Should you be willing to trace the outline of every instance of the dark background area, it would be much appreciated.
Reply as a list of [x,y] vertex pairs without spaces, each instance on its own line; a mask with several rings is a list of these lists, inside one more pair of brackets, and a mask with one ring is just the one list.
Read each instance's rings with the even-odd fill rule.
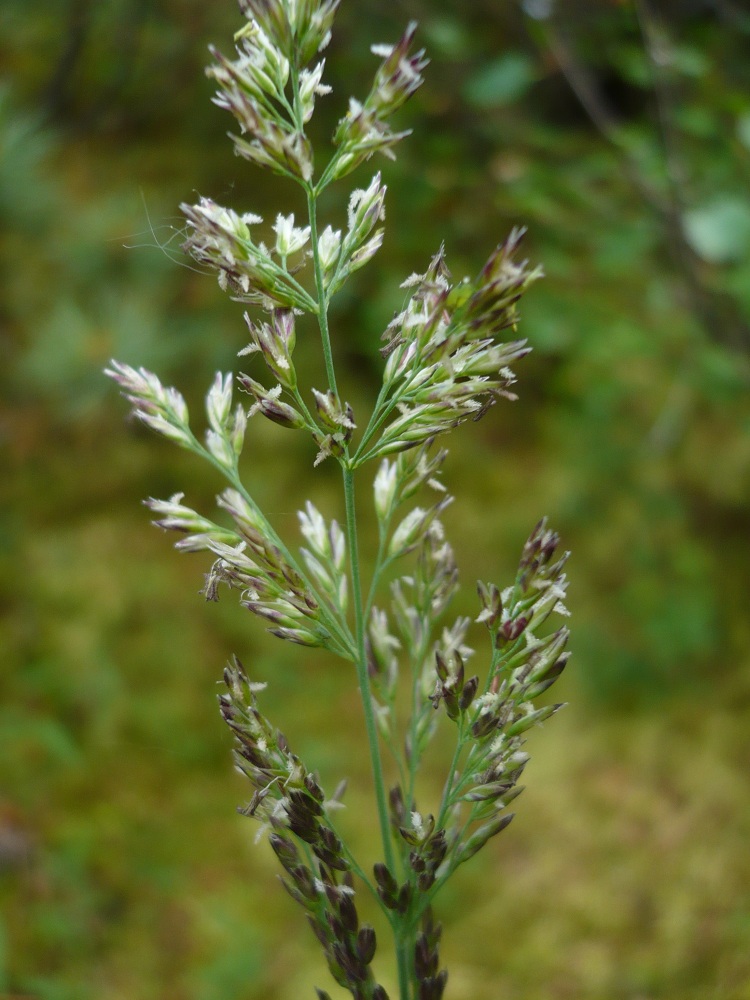
[[[398,149],[398,161],[367,164],[353,180],[361,186],[381,167],[389,187],[385,247],[341,294],[331,318],[345,395],[363,413],[378,387],[380,333],[401,301],[400,281],[423,266],[444,239],[453,276],[472,275],[513,225],[528,225],[526,251],[547,273],[524,300],[521,329],[535,351],[518,366],[520,400],[457,432],[444,478],[457,500],[445,517],[466,587],[456,609],[472,615],[476,578],[508,582],[530,527],[546,512],[571,551],[572,663],[559,688],[569,707],[529,741],[528,785],[512,827],[458,876],[441,901],[452,1000],[616,1000],[739,1000],[750,996],[750,672],[747,604],[750,459],[750,16],[740,2],[681,0],[665,3],[454,0],[343,0],[325,70],[334,93],[319,102],[312,138],[325,143],[351,94],[363,95],[375,65],[369,44],[394,40],[413,16],[432,61],[425,86],[398,119],[415,134]],[[211,472],[124,419],[124,406],[100,371],[111,357],[152,369],[183,391],[196,411],[216,369],[230,370],[246,338],[241,309],[180,255],[178,203],[202,195],[267,218],[299,208],[283,185],[231,155],[228,116],[210,103],[212,86],[203,73],[209,41],[228,52],[241,19],[233,3],[190,0],[4,0],[0,13],[0,484],[0,686],[0,996],[63,1000],[297,1000],[327,982],[314,940],[275,881],[275,860],[234,807],[246,797],[214,702],[223,663],[235,651],[268,686],[264,707],[333,786],[349,774],[348,831],[367,856],[375,850],[369,781],[354,677],[340,665],[276,642],[228,598],[207,606],[197,594],[206,564],[172,552],[139,501],[184,490],[191,505],[209,511],[220,485]],[[315,470],[306,442],[255,419],[245,448],[246,481],[285,537],[296,540],[296,511],[311,494],[330,516],[341,514],[334,468]],[[299,337],[297,366],[314,380],[320,368],[315,341]],[[347,186],[323,210],[340,216]]]

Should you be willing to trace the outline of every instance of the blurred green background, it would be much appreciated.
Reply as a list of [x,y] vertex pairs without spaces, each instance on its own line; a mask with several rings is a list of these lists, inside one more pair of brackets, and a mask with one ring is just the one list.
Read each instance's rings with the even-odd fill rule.
[[[316,135],[324,141],[352,93],[362,95],[375,63],[368,45],[395,38],[413,16],[433,60],[423,89],[399,120],[415,130],[393,165],[382,163],[389,188],[387,237],[379,257],[347,289],[335,309],[334,332],[347,397],[361,413],[377,386],[379,335],[403,296],[397,286],[445,241],[454,276],[475,272],[513,224],[528,224],[527,252],[547,270],[524,304],[522,330],[536,350],[518,366],[520,400],[457,432],[445,480],[458,499],[446,518],[467,589],[456,609],[472,614],[474,579],[509,580],[524,538],[546,512],[572,552],[573,662],[555,693],[571,705],[546,728],[531,734],[528,785],[513,826],[458,876],[441,901],[452,1000],[709,1000],[750,999],[750,628],[747,615],[750,460],[750,19],[741,0],[674,0],[649,8],[623,1],[343,0],[326,72],[335,93],[321,102]],[[210,40],[228,52],[240,19],[232,0],[4,0],[0,9],[0,446],[3,452],[0,591],[3,662],[0,713],[0,997],[47,1000],[297,1000],[328,984],[315,941],[275,881],[276,861],[234,807],[246,799],[214,701],[224,661],[235,651],[268,687],[263,705],[332,789],[342,775],[351,777],[347,829],[369,859],[376,851],[355,679],[339,665],[269,639],[229,597],[209,606],[197,594],[205,563],[173,552],[138,502],[184,489],[191,504],[209,511],[220,484],[210,472],[134,425],[101,370],[110,357],[154,369],[198,406],[216,368],[230,368],[245,340],[241,311],[208,278],[180,265],[177,204],[200,195],[269,217],[296,207],[283,186],[234,157],[203,70]],[[313,456],[305,441],[255,419],[246,448],[247,481],[282,532],[296,538],[296,510],[310,494],[331,514],[341,514],[334,467],[300,481]],[[320,382],[315,343],[299,337],[300,367]]]

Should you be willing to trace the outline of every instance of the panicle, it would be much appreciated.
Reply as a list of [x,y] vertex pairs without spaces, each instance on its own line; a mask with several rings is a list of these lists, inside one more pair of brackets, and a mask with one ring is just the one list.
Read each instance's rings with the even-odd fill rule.
[[[394,147],[409,131],[394,131],[390,118],[420,87],[428,60],[414,45],[417,23],[411,21],[397,43],[371,47],[381,61],[365,100],[352,99],[333,136],[334,154],[315,184],[313,150],[305,130],[319,97],[328,93],[322,56],[340,0],[238,0],[247,23],[236,35],[233,59],[212,48],[216,104],[234,115],[239,133],[231,137],[238,156],[299,182],[311,206],[310,225],[296,225],[295,214],[277,214],[263,241],[256,236],[263,218],[224,207],[207,197],[181,207],[187,221],[184,249],[198,264],[216,272],[222,290],[268,314],[258,322],[245,314],[250,341],[240,355],[259,354],[274,380],[270,387],[242,372],[238,386],[251,397],[249,409],[233,401],[233,376],[218,371],[205,399],[205,448],[191,433],[184,397],[149,372],[113,361],[107,370],[144,424],[209,459],[232,485],[216,498],[226,527],[185,506],[182,493],[145,501],[158,527],[178,533],[178,550],[212,553],[203,593],[216,601],[222,584],[239,592],[241,605],[262,620],[273,635],[305,647],[321,647],[356,664],[371,739],[374,727],[394,754],[401,780],[384,800],[382,780],[377,782],[386,860],[374,865],[374,889],[399,933],[407,929],[413,942],[410,988],[417,1000],[441,1000],[448,976],[439,961],[440,925],[433,922],[430,899],[455,869],[508,826],[526,762],[525,734],[563,706],[536,702],[566,669],[568,628],[548,626],[552,614],[566,616],[566,555],[556,556],[559,538],[542,519],[526,541],[512,586],[479,583],[479,616],[490,637],[490,662],[484,683],[466,667],[475,653],[468,641],[471,619],[461,615],[445,624],[444,615],[458,588],[458,566],[440,517],[453,500],[440,479],[446,453],[435,440],[469,419],[478,420],[500,399],[514,399],[512,363],[530,350],[516,335],[519,299],[542,271],[517,258],[524,230],[514,228],[473,280],[452,281],[442,246],[423,272],[405,280],[406,302],[384,331],[384,383],[373,415],[354,450],[355,412],[336,389],[325,322],[330,299],[352,273],[372,259],[383,243],[386,190],[379,172],[349,196],[345,226],[318,230],[314,206],[326,185],[346,175],[377,152],[394,159]],[[327,800],[319,781],[260,710],[257,695],[264,685],[251,682],[235,657],[225,671],[219,711],[234,735],[235,766],[250,781],[253,796],[241,812],[258,820],[283,870],[282,884],[303,910],[325,954],[332,977],[358,1000],[389,1000],[371,968],[377,945],[375,930],[360,921],[354,875],[363,875],[328,817],[341,803],[344,784]],[[351,582],[360,605],[349,615],[347,567],[357,574],[357,553],[346,550],[354,536],[308,501],[297,515],[304,545],[292,553],[240,482],[239,463],[249,418],[257,413],[284,427],[308,430],[319,450],[314,464],[334,455],[348,474],[372,457],[381,460],[373,485],[378,551],[371,591],[362,602],[358,577]],[[445,712],[458,741],[438,810],[418,810],[414,790],[418,765]],[[324,340],[328,386],[303,399],[294,362],[296,316],[316,315]],[[396,701],[401,667],[409,668],[413,715],[404,730]],[[314,297],[296,277],[312,258],[315,264]],[[434,491],[430,500],[403,508],[423,485]],[[391,587],[386,610],[376,606],[378,587]],[[398,576],[392,564],[408,555],[408,571]],[[353,517],[351,479],[347,477],[347,519]]]

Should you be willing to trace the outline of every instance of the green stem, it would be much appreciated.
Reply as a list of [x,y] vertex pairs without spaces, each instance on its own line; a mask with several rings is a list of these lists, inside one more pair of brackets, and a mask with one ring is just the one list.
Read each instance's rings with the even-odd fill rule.
[[440,810],[436,824],[438,829],[443,828],[451,804],[450,800],[458,767],[458,762],[464,747],[464,723],[462,718],[459,723],[455,749],[447,776],[442,798]]
[[401,398],[397,390],[389,400],[386,395],[391,385],[384,385],[381,389],[370,421],[359,444],[353,459],[353,463],[355,467],[365,463],[374,453],[372,449],[363,456],[365,449],[374,435],[382,426]]
[[365,643],[365,628],[362,601],[353,474],[350,469],[344,467],[343,472],[348,540],[350,557],[357,651],[356,665],[358,680],[364,711],[381,835],[385,861],[390,871],[395,872],[395,860],[391,838],[389,814],[374,710],[368,673]]
[[383,558],[381,549],[378,555],[377,568],[376,573],[374,574],[372,583],[365,606],[364,617],[365,622],[369,622],[378,586],[381,576],[393,561],[392,557]]
[[414,936],[413,931],[407,935],[406,931],[406,927],[404,927],[400,936],[397,932],[396,942],[400,1000],[410,1000],[410,982],[411,978],[410,971],[410,945]]
[[[374,708],[368,670],[365,640],[365,621],[363,603],[356,516],[356,510],[352,462],[347,450],[345,458],[341,461],[344,487],[347,540],[349,552],[355,624],[356,658],[355,663],[364,715],[382,844],[384,861],[391,872],[396,873],[394,848],[392,843],[388,805]],[[318,252],[317,190],[308,186],[307,194],[310,234],[318,301],[317,310],[323,352],[329,388],[338,397],[328,321],[326,297],[322,269]],[[388,913],[394,934],[397,962],[400,1000],[410,1000],[410,983],[409,936],[404,933],[403,921]]]
[[407,792],[406,804],[408,809],[413,809],[416,783],[416,775],[420,761],[417,743],[417,735],[420,718],[419,703],[419,695],[422,678],[422,670],[432,638],[434,623],[426,607],[420,608],[422,620],[422,638],[416,649],[411,650],[412,671],[411,710],[409,725],[410,755],[409,764],[409,784]]
[[310,227],[310,240],[312,249],[317,295],[317,313],[327,377],[330,388],[338,398],[337,386],[330,339],[323,274],[318,251],[318,236],[316,196],[313,189],[308,188],[307,192],[308,212]]
[[378,454],[382,445],[382,440],[363,455],[362,453],[374,434],[381,428],[398,404],[402,403],[406,404],[411,401],[409,394],[404,390],[395,392],[368,428],[361,441],[353,460],[354,467],[364,464]]
[[374,435],[382,426],[399,403],[410,401],[409,391],[412,375],[418,372],[417,361],[416,357],[408,376],[403,374],[399,377],[402,383],[398,388],[392,390],[393,380],[382,386],[369,423],[356,450],[353,460],[353,466],[357,467],[370,459],[377,453],[377,446],[364,454],[365,449]]
[[340,158],[340,152],[336,151],[327,165],[324,170],[315,186],[315,193],[317,197],[331,182],[332,176],[336,166]]
[[299,391],[296,385],[291,391],[293,397],[308,424],[309,429],[312,431],[317,429],[317,424]]
[[[355,633],[358,654],[355,662],[364,713],[381,835],[385,863],[392,874],[396,872],[394,851],[391,838],[389,813],[369,677],[365,644],[365,623],[363,611],[361,581],[359,562],[353,471],[345,465],[343,469],[348,543],[349,547],[355,620]],[[408,934],[404,921],[389,915],[393,929],[397,961],[400,1000],[410,1000],[410,956],[413,949],[413,934]]]
[[375,887],[361,867],[337,829],[335,824],[330,820],[330,815],[326,811],[325,818],[328,825],[340,839],[343,852],[350,865],[352,872],[359,878],[369,891],[378,904],[382,906],[381,902]]
[[282,268],[279,268],[281,283],[288,290],[292,291],[298,298],[298,305],[307,311],[313,313],[316,311],[316,306],[315,301],[299,282],[287,271]]

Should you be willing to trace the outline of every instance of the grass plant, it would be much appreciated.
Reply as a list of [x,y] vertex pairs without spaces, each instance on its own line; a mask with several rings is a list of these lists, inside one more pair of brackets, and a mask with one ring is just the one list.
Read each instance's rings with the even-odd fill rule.
[[[235,763],[253,789],[243,812],[257,821],[281,864],[283,885],[305,914],[336,983],[358,1000],[385,1000],[394,986],[400,1000],[441,1000],[448,979],[439,954],[441,928],[433,910],[437,895],[459,868],[509,825],[527,758],[526,733],[561,708],[541,698],[566,667],[568,628],[549,623],[566,614],[564,562],[557,535],[541,519],[523,547],[515,580],[479,584],[476,622],[486,631],[484,667],[472,673],[471,618],[447,614],[459,585],[457,564],[440,517],[453,500],[442,478],[446,437],[457,427],[515,399],[512,365],[530,351],[516,335],[519,299],[542,272],[518,258],[523,232],[514,229],[491,253],[477,277],[453,281],[443,247],[403,283],[404,305],[384,328],[382,381],[369,414],[356,414],[339,387],[336,359],[347,335],[330,324],[331,301],[356,272],[375,257],[383,241],[387,189],[378,171],[353,191],[346,178],[378,153],[389,159],[408,132],[394,128],[392,118],[422,83],[426,54],[415,47],[416,24],[410,23],[397,43],[371,47],[380,63],[365,99],[351,98],[327,151],[314,150],[308,130],[318,99],[329,95],[322,52],[328,43],[339,0],[239,0],[246,24],[236,33],[233,59],[215,50],[209,74],[217,84],[216,105],[232,113],[240,129],[232,137],[237,155],[288,180],[304,196],[306,219],[279,210],[270,226],[256,212],[239,212],[207,198],[185,206],[184,251],[247,311],[246,373],[217,373],[205,398],[205,433],[196,430],[183,395],[149,371],[114,360],[108,369],[142,423],[212,465],[227,483],[211,518],[187,505],[182,494],[146,501],[159,527],[178,534],[177,549],[212,556],[202,593],[213,602],[227,589],[279,639],[303,647],[308,661],[299,680],[315,699],[316,673],[340,658],[358,687],[372,779],[372,816],[380,834],[380,857],[372,864],[359,858],[345,831],[346,753],[335,754],[340,770],[334,791],[324,792],[320,777],[262,710],[265,683],[235,657],[225,670],[220,712],[235,737]],[[336,463],[340,470],[342,521],[300,496],[299,526],[302,544],[281,534],[261,507],[249,482],[259,473],[242,451],[257,422],[265,419],[308,438],[311,464]],[[325,381],[317,385],[294,364],[298,335],[319,338]],[[329,188],[341,190],[346,222],[340,229],[322,218],[321,198]],[[365,914],[373,906],[392,933],[393,967],[380,960],[385,949]],[[369,566],[361,557],[359,535],[364,518],[376,525],[377,549]],[[435,744],[451,747],[439,794],[425,804],[443,759]]]

